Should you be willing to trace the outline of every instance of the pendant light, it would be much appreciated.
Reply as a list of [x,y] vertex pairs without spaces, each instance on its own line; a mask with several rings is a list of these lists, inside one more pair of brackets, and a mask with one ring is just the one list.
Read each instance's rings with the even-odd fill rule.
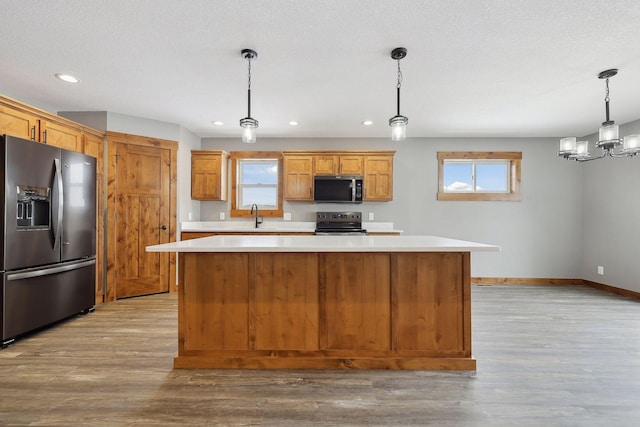
[[400,60],[404,58],[407,53],[407,48],[399,47],[392,50],[391,54],[391,58],[397,61],[397,114],[388,120],[392,130],[392,141],[403,141],[406,137],[406,126],[408,122],[408,118],[400,114],[400,92],[402,81],[402,75],[400,65]]
[[[605,97],[605,120],[599,130],[599,136],[595,146],[601,149],[602,153],[598,156],[592,158],[588,148],[588,140],[578,141],[576,137],[566,137],[561,139],[558,155],[566,159],[581,162],[603,158],[607,156],[614,157],[632,157],[640,154],[640,134],[627,135],[623,138],[619,138],[619,128],[610,117],[609,104],[610,100],[609,93],[609,78],[614,77],[617,73],[619,69],[609,69],[603,71],[598,74],[598,79],[604,79],[606,88]],[[614,149],[622,144],[622,149],[616,153]]]
[[246,143],[256,143],[256,138],[255,129],[258,128],[258,121],[251,117],[251,60],[257,58],[257,51],[250,49],[244,49],[241,51],[242,57],[248,60],[248,112],[247,117],[240,119],[240,125],[244,130],[242,136],[242,141]]

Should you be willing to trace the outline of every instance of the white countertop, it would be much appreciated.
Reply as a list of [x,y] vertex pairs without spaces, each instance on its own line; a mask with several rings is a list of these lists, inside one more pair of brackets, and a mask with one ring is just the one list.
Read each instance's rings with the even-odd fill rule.
[[[244,221],[233,220],[231,221],[189,221],[180,223],[180,232],[240,232],[244,231],[253,233],[268,232],[307,232],[311,233],[315,231],[316,222],[270,221],[267,219],[256,229],[254,219],[248,219]],[[403,230],[393,229],[393,222],[362,222],[362,228],[370,232],[381,233],[402,233]]]
[[458,252],[501,251],[498,246],[433,236],[301,236],[257,235],[233,235],[225,236],[219,235],[146,247],[147,252],[284,252],[432,252]]

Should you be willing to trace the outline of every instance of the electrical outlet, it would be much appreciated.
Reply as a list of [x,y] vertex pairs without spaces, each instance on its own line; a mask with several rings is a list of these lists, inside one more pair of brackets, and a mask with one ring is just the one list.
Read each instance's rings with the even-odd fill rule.
[[284,221],[290,221],[291,219],[291,213],[289,212],[285,212],[283,218]]
[[374,219],[374,214],[373,212],[369,212],[368,215],[368,217],[369,221],[373,221]]
[[604,275],[604,267],[602,266],[597,266],[597,274],[600,275]]
[[219,219],[221,220],[225,220],[225,214],[224,212],[220,212],[219,215]]
[[188,212],[188,220],[191,221],[192,219],[192,212]]

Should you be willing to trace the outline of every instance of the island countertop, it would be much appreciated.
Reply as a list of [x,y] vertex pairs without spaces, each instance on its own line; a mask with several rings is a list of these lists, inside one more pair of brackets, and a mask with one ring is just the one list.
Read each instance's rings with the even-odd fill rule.
[[235,235],[223,236],[219,235],[146,247],[147,252],[244,252],[280,252],[285,253],[298,252],[302,253],[315,252],[462,252],[501,251],[499,246],[435,236],[328,236],[290,236],[268,235]]

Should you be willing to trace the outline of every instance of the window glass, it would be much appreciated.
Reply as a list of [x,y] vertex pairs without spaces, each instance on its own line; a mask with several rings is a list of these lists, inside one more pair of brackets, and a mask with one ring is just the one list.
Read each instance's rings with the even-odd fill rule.
[[492,192],[509,192],[509,162],[477,162],[475,165],[475,191]]
[[277,208],[278,204],[278,159],[240,159],[238,162],[238,193],[237,193],[239,209],[250,209],[253,204],[257,204],[260,208]]
[[241,179],[243,184],[266,184],[277,185],[278,177],[277,159],[270,159],[266,160],[240,160]]
[[473,182],[472,178],[473,166],[472,162],[447,161],[444,165],[444,181],[445,191],[450,192],[469,192],[473,191]]
[[277,189],[275,188],[259,187],[261,188],[243,186],[241,187],[239,196],[241,209],[250,209],[253,203],[257,204],[261,208],[277,208]]

